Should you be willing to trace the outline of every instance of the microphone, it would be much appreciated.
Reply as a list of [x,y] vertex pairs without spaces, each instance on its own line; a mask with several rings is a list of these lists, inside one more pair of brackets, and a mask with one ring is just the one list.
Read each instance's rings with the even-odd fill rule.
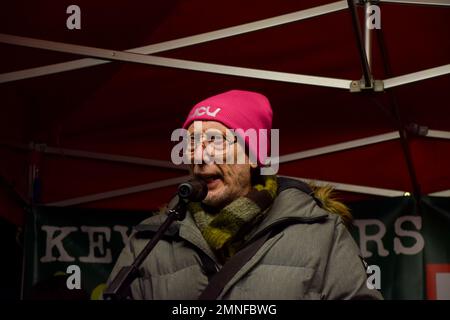
[[208,188],[206,182],[202,180],[198,179],[192,179],[187,182],[183,183],[178,186],[178,196],[181,198],[192,201],[199,202],[197,201],[202,201],[206,196],[208,192]]
[[140,267],[145,260],[175,220],[181,221],[185,218],[187,209],[187,204],[185,200],[200,201],[206,197],[208,190],[206,182],[202,180],[193,179],[179,185],[177,194],[172,199],[169,203],[166,209],[167,218],[165,220],[133,261],[131,265],[122,267],[105,290],[102,296],[107,300],[124,300],[128,298],[130,293],[130,287],[134,280],[140,277]]

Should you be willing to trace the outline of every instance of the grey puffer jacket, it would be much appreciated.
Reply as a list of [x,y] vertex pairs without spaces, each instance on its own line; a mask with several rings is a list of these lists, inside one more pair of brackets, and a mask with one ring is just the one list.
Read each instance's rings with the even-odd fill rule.
[[[262,246],[258,251],[241,269],[224,288],[218,299],[383,299],[377,290],[369,290],[366,284],[367,276],[358,248],[341,219],[339,215],[329,213],[318,206],[312,197],[296,188],[290,188],[281,192],[276,198],[265,218],[249,235],[249,240],[270,229],[283,227]],[[219,270],[221,265],[202,236],[189,212],[183,221],[174,223],[141,266],[143,276],[131,284],[132,299],[197,299],[209,282],[204,262]],[[110,276],[108,284],[121,268],[131,264],[134,259],[165,219],[164,215],[158,215],[143,221],[130,238],[130,242],[123,250]]]

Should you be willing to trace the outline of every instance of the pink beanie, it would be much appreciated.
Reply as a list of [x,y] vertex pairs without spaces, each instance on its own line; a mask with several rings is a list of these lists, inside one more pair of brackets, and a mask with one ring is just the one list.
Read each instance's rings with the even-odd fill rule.
[[[256,156],[260,166],[264,164],[266,155],[270,153],[270,130],[272,127],[272,110],[269,101],[264,95],[254,92],[238,90],[232,90],[208,98],[200,102],[193,107],[183,125],[186,130],[193,121],[216,121],[221,123],[229,129],[240,129],[234,132],[243,138],[242,133],[249,129],[256,129],[258,138],[256,144],[252,141],[249,141],[248,135],[245,136],[245,143],[248,145],[250,152]],[[260,155],[258,153],[258,147],[260,143],[259,129],[266,129],[265,139],[267,144],[267,151]]]

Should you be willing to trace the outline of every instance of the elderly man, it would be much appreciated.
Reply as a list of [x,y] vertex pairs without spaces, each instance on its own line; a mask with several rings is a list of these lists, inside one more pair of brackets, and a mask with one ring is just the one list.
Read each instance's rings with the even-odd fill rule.
[[[380,293],[367,287],[367,275],[356,245],[344,224],[350,217],[344,206],[327,197],[329,190],[318,189],[313,192],[308,185],[294,180],[278,178],[274,175],[261,174],[261,168],[268,164],[261,148],[270,150],[268,135],[256,135],[257,139],[251,139],[242,133],[249,130],[269,132],[272,126],[272,109],[266,97],[258,93],[238,90],[233,90],[209,98],[194,106],[183,125],[192,140],[185,153],[185,158],[189,160],[193,177],[204,180],[209,188],[204,201],[189,203],[186,218],[173,224],[142,265],[142,276],[131,284],[131,296],[135,299],[261,299],[381,299]],[[157,215],[142,222],[136,229],[119,258],[111,277],[122,267],[130,264],[165,219],[164,215]],[[236,161],[242,153],[244,161]]]

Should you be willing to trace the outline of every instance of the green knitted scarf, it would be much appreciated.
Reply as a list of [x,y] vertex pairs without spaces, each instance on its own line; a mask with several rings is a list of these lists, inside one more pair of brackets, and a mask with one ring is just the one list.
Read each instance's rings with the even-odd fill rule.
[[262,219],[266,210],[271,204],[277,193],[277,183],[276,176],[261,176],[262,183],[254,185],[252,189],[247,195],[238,198],[223,208],[217,213],[198,202],[192,202],[187,206],[192,215],[204,238],[219,258],[223,261],[235,254],[244,241],[244,238],[250,229]]

